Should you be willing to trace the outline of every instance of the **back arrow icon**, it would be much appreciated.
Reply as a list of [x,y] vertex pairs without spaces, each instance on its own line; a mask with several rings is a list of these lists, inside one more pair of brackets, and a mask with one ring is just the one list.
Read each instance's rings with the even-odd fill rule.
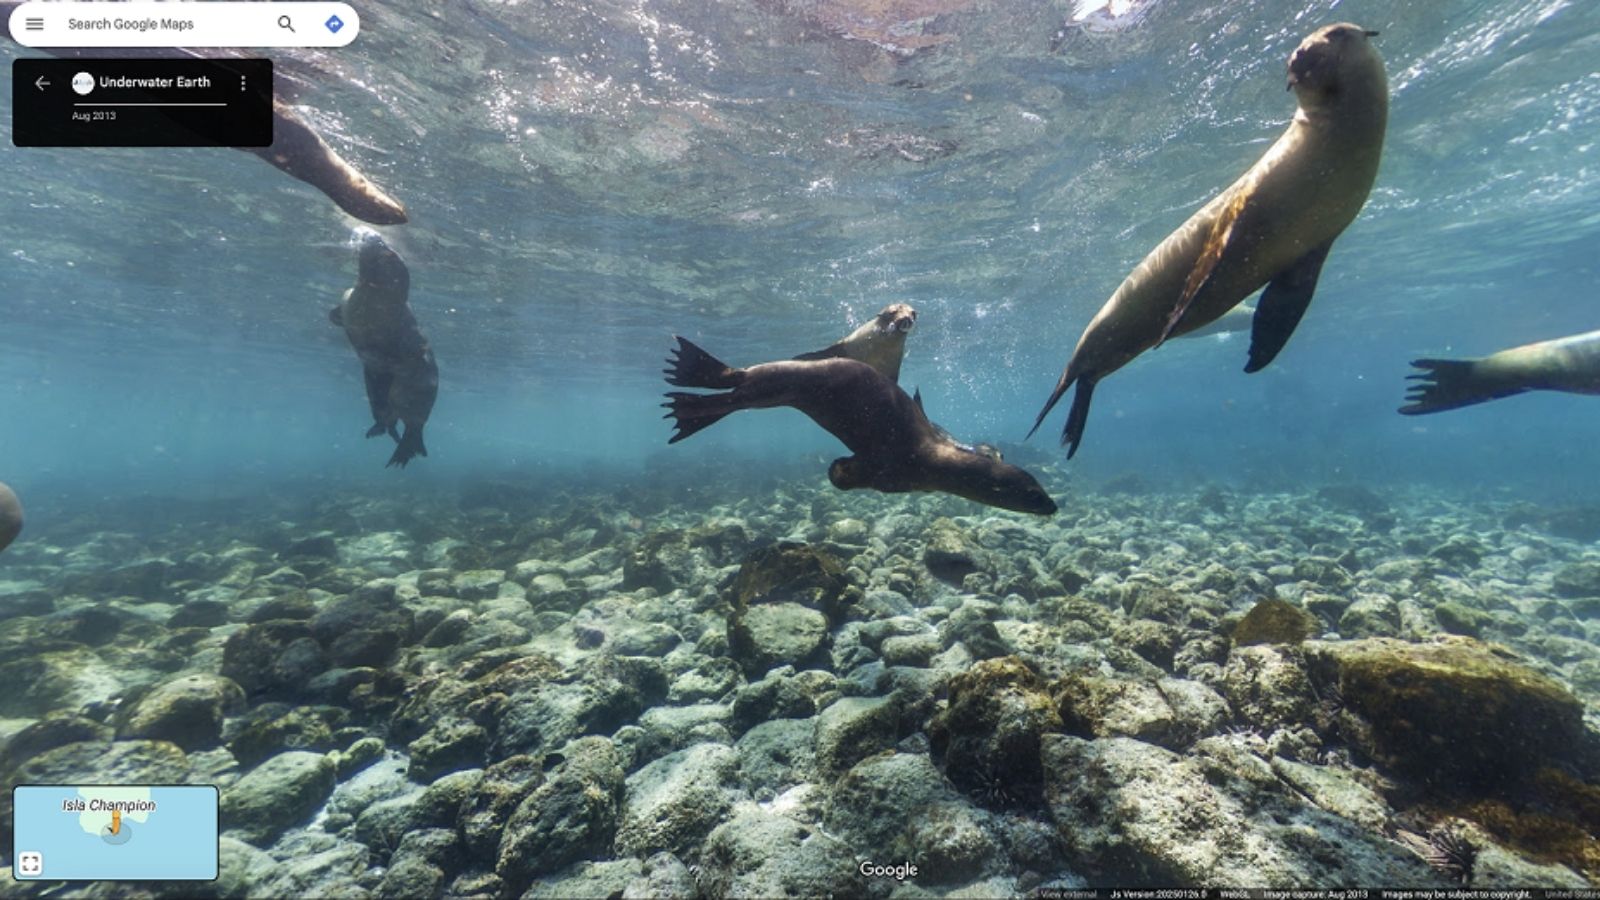
[[36,87],[42,92],[50,83],[42,74],[35,82]]

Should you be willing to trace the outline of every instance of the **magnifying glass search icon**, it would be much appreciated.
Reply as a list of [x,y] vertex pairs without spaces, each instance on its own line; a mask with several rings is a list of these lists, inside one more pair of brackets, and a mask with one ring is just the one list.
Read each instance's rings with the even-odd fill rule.
[[277,20],[278,27],[291,31],[291,33],[295,33],[295,30],[292,25],[291,17],[287,15],[280,15]]

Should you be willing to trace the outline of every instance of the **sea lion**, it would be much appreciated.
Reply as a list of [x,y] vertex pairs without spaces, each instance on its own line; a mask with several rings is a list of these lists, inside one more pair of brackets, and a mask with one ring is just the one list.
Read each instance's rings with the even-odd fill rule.
[[[404,206],[384,191],[335,151],[275,93],[272,106],[274,144],[265,148],[237,148],[253,153],[287,174],[318,189],[350,215],[374,225],[402,224],[409,220]],[[226,59],[237,51],[215,50],[203,54],[187,48],[124,48],[113,51],[102,48],[53,47],[36,49],[60,58],[92,58],[113,55],[120,58]],[[0,0],[0,32],[9,40],[11,14],[21,3],[17,0]],[[281,69],[275,75],[281,89],[284,76]]]
[[1254,319],[1246,373],[1257,371],[1271,362],[1289,338],[1309,303],[1331,244],[1362,209],[1378,170],[1387,115],[1387,84],[1383,64],[1369,38],[1377,33],[1345,23],[1323,27],[1305,39],[1288,59],[1288,85],[1296,94],[1299,108],[1287,130],[1256,164],[1151,251],[1121,284],[1083,332],[1070,360],[1034,425],[1032,434],[1070,385],[1078,385],[1061,441],[1075,454],[1081,440],[1093,391],[1099,380],[1170,337],[1192,331],[1216,319],[1265,284]]
[[401,224],[409,220],[404,206],[386,193],[336,152],[286,104],[275,98],[273,104],[273,144],[264,148],[245,148],[287,174],[320,190],[347,213],[363,221],[377,225]]
[[887,306],[870,321],[862,325],[846,337],[824,349],[796,356],[795,360],[815,360],[835,358],[850,358],[866,363],[881,373],[892,382],[897,382],[903,358],[906,338],[916,321],[917,311],[907,303],[897,303]]
[[1398,410],[1401,414],[1416,415],[1445,411],[1534,390],[1549,390],[1583,394],[1600,394],[1600,330],[1506,349],[1478,359],[1417,359],[1411,364],[1424,371],[1407,376],[1418,383],[1408,386],[1407,405]]
[[675,386],[732,390],[713,394],[668,392],[667,417],[674,420],[675,432],[669,443],[679,442],[737,410],[786,406],[798,409],[842,442],[854,455],[834,460],[829,467],[830,483],[842,490],[869,488],[883,492],[940,491],[992,506],[1041,515],[1053,514],[1058,506],[1029,473],[985,453],[958,445],[928,420],[918,401],[871,366],[854,359],[790,360],[766,363],[740,369],[731,368],[680,336],[665,380]]
[[[387,465],[404,467],[415,455],[427,456],[422,433],[438,393],[438,371],[433,353],[408,304],[409,274],[405,263],[376,232],[363,228],[359,233],[359,277],[356,285],[345,292],[341,303],[329,312],[330,321],[344,329],[362,364],[370,407],[375,423],[367,433],[368,438],[387,432],[399,443]],[[396,421],[405,424],[404,436],[397,433]]]
[[24,521],[21,503],[14,491],[6,483],[0,482],[0,552],[13,542],[22,530]]

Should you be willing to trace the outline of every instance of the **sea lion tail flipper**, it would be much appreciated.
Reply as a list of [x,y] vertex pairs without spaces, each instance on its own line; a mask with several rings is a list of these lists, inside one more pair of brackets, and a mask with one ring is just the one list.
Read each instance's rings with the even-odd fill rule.
[[1407,405],[1397,409],[1403,415],[1419,415],[1455,409],[1525,392],[1527,387],[1493,383],[1485,377],[1472,360],[1419,359],[1412,362],[1413,366],[1424,371],[1410,374],[1407,378],[1416,382],[1408,386]]
[[667,377],[666,381],[674,386],[705,388],[736,388],[738,382],[735,370],[681,336],[674,336],[679,345],[672,350],[673,356],[667,360],[670,368],[663,370]]
[[414,427],[408,425],[386,467],[399,467],[404,468],[410,460],[416,456],[427,456],[428,454],[423,442],[421,424]]
[[1232,234],[1234,225],[1252,196],[1252,190],[1244,189],[1236,192],[1215,219],[1186,280],[1183,291],[1170,313],[1155,346],[1159,347],[1168,337],[1187,312],[1194,298],[1209,280],[1216,267],[1223,257]]
[[1025,440],[1031,438],[1037,431],[1045,418],[1076,379],[1076,375],[1071,372],[1071,367],[1070,363],[1059,380],[1052,393],[1036,418],[1035,422],[1026,436]]
[[668,403],[662,405],[670,411],[663,417],[673,419],[675,431],[668,444],[676,443],[715,423],[728,414],[742,408],[733,404],[730,393],[704,395],[681,392],[668,392]]
[[1093,378],[1082,377],[1078,379],[1073,402],[1063,431],[1062,444],[1068,446],[1068,460],[1074,456],[1083,436],[1093,392],[1097,382]]
[[1251,344],[1245,373],[1254,373],[1269,364],[1282,349],[1302,318],[1314,293],[1320,272],[1332,244],[1331,240],[1306,253],[1293,264],[1271,280],[1262,294],[1253,319]]

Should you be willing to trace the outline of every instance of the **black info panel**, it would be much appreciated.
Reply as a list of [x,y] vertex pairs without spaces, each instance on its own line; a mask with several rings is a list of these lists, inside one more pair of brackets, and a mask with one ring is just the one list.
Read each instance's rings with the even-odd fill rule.
[[184,147],[199,146],[264,147],[272,145],[273,62],[267,59],[130,59],[108,58],[56,59],[31,58],[13,61],[13,143],[19,147]]

